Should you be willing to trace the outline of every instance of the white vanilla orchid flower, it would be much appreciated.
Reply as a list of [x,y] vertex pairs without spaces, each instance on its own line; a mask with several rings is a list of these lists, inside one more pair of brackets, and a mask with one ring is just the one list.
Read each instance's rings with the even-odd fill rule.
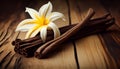
[[16,30],[17,31],[24,31],[22,32],[27,31],[28,31],[26,35],[25,39],[30,38],[36,36],[40,31],[40,36],[43,41],[47,40],[46,39],[47,33],[47,29],[48,27],[52,29],[54,33],[54,38],[58,37],[59,35],[60,37],[60,32],[58,28],[53,22],[54,21],[60,18],[63,18],[61,19],[65,20],[64,17],[65,16],[61,13],[57,12],[52,12],[52,6],[51,2],[48,2],[48,3],[42,6],[39,10],[39,12],[38,12],[35,10],[31,8],[26,8],[26,12],[28,12],[32,18],[33,19],[26,19],[20,22],[17,27]]

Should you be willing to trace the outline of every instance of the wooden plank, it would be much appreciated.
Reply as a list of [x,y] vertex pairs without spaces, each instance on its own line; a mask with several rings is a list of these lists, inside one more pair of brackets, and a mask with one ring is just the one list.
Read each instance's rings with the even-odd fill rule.
[[[93,35],[95,36],[91,36],[78,40],[76,40],[76,46],[78,58],[80,68],[94,68],[92,69],[97,68],[99,69],[103,68],[101,69],[106,69],[107,67],[111,65],[110,63],[109,65],[108,56],[106,54],[105,50],[104,52],[104,48],[101,43],[101,42],[98,37],[97,35]],[[85,16],[86,12],[89,8],[93,8],[94,9],[96,13],[94,17],[92,18],[98,17],[105,14],[106,12],[99,2],[98,0],[92,0],[90,1],[86,0],[82,0],[78,1],[78,0],[75,2],[71,0],[71,5],[74,6],[76,6],[74,7],[71,7],[71,14],[71,18],[72,18],[71,22],[74,23],[81,21]],[[76,14],[73,14],[76,12],[74,11],[72,11],[73,10],[75,10],[75,8],[76,7],[79,7],[79,13],[77,11]],[[79,14],[79,20],[78,18],[76,21],[76,16],[72,16],[72,15],[76,15],[77,15],[77,18]],[[76,4],[73,4],[74,3]]]
[[[4,27],[1,29],[0,46],[3,44],[3,42],[5,42],[7,38],[10,37],[11,34],[11,32],[8,34],[9,27],[12,22],[15,19],[12,19],[12,15],[11,18],[10,18],[11,20],[8,20],[6,23],[3,23],[5,24]],[[8,37],[7,37],[7,34],[8,34]],[[7,37],[7,38],[6,38]]]
[[0,23],[0,38],[2,36],[3,32],[2,28],[4,27],[4,23],[6,22],[2,21]]
[[116,61],[114,62],[114,66],[115,66],[117,67],[110,66],[111,68],[118,69],[120,66],[120,62],[119,64],[120,60],[119,61],[120,56],[117,54],[120,54],[120,50],[119,52],[120,48],[120,44],[113,38],[115,37],[111,35],[113,34],[107,33],[103,34],[101,34],[101,38],[104,43],[104,44],[109,52],[111,56],[113,61]]
[[[77,69],[75,60],[74,55],[74,49],[72,43],[65,43],[67,44],[62,44],[61,47],[54,52],[52,53],[54,54],[49,57],[45,59],[38,59],[34,57],[28,58],[22,57],[21,64],[20,68],[23,69],[39,69],[37,68],[42,69],[57,69],[55,68],[60,69],[76,69],[76,67]],[[69,18],[68,12],[68,8],[65,0],[51,0],[51,2],[53,5],[53,11],[57,11],[62,13],[65,14],[66,20],[65,22],[60,20],[55,21],[56,24],[60,27],[67,25],[69,25],[69,21],[68,16]],[[37,8],[44,4],[48,2],[49,1],[41,1],[37,3],[38,5],[36,6]],[[25,35],[25,33],[20,32],[20,34],[18,38],[20,38],[24,39]]]
[[[107,50],[109,51],[111,56],[115,62],[114,64],[115,64],[117,68],[115,69],[119,69],[120,67],[120,56],[117,54],[120,54],[120,44],[119,39],[120,41],[120,35],[119,37],[120,33],[120,30],[119,32],[120,28],[120,21],[119,16],[120,18],[119,14],[120,16],[119,10],[120,12],[120,6],[119,8],[120,5],[118,0],[114,1],[105,0],[107,1],[105,1],[101,0],[101,4],[104,6],[107,11],[111,13],[111,14],[115,19],[115,26],[114,26],[111,28],[115,30],[113,31],[109,34],[103,34],[101,38],[102,38],[105,43],[106,47],[107,45]],[[108,43],[109,42],[111,43]]]
[[[0,46],[0,51],[2,51],[0,55],[0,69],[5,69],[10,68],[8,69],[13,69],[15,56],[14,57],[15,51],[14,53],[14,48],[11,43],[12,43],[13,39],[14,41],[18,35],[18,31],[17,33],[14,32],[17,25],[20,20],[21,22],[22,17],[20,16],[23,15],[19,13],[20,11],[20,9],[13,14],[9,14],[10,17],[5,19],[4,18],[2,25],[3,23],[3,27],[1,27],[0,31],[0,42],[1,48]],[[19,3],[19,6],[15,6],[18,7],[21,5]],[[2,31],[4,33],[1,34]]]
[[16,13],[10,16],[10,18],[9,18],[5,21],[4,26],[2,29],[3,32],[0,38],[0,46],[2,46],[10,37],[10,35],[11,37],[14,32],[14,28],[15,29],[17,25],[17,20],[18,22],[20,18],[17,11]]
[[[67,3],[69,3],[69,9],[70,7],[69,11],[70,10],[69,14],[70,16],[69,20],[70,18],[70,24],[74,24],[78,23],[82,20],[80,16],[81,16],[80,11],[78,8],[78,6],[77,6],[75,1],[71,0]],[[77,69],[81,68],[80,67],[78,58],[79,59],[78,55],[77,57],[76,46],[74,40],[72,41],[74,44],[74,50],[75,56],[77,67]]]
[[[70,43],[62,44],[60,49],[52,53],[55,54],[49,57],[50,58],[42,59],[38,59],[34,57],[30,58],[26,58],[16,53],[15,55],[14,51],[14,47],[11,44],[12,41],[15,40],[19,33],[20,32],[15,32],[8,40],[4,40],[7,42],[0,48],[0,62],[4,62],[2,63],[0,64],[0,68],[4,68],[3,69],[7,68],[14,69],[12,68],[31,69],[38,69],[36,68],[46,69],[50,68],[55,69],[73,69],[77,68],[79,69],[79,67],[82,68],[89,68],[87,67],[94,69],[94,68],[103,69],[110,68],[114,68],[116,67],[114,58],[111,58],[111,54],[109,54],[109,50],[107,50],[105,46],[102,45],[97,35],[94,35],[83,38],[84,39],[75,40]],[[90,1],[87,0],[83,1],[76,1],[76,2],[72,0],[70,1],[66,0],[51,0],[52,4],[53,2],[54,11],[59,11],[65,14],[67,20],[64,22],[60,20],[55,21],[56,23],[59,27],[80,22],[84,17],[89,7],[91,7],[96,11],[96,15],[93,18],[98,17],[106,13],[105,11],[99,2],[99,1],[94,0]],[[118,10],[120,9],[117,10],[114,8],[110,8],[110,10],[112,14],[117,20],[117,25],[119,26],[119,16]],[[17,25],[21,20],[20,19],[24,19],[25,18],[24,13],[17,22],[16,22],[11,25],[15,25],[10,27],[10,30],[6,31],[9,32],[14,31]],[[42,1],[41,3],[37,2],[35,8],[38,9],[39,9],[40,5],[42,5],[48,2],[49,1]],[[118,33],[119,34],[113,33],[112,32],[112,36],[114,36],[114,40],[120,42],[119,36],[115,36],[120,34]],[[19,37],[18,38],[24,39],[26,33],[20,33]],[[0,30],[0,38],[4,39],[3,38],[3,34],[2,36],[1,34],[1,28]],[[9,57],[7,55],[10,51],[12,51],[10,56]],[[68,1],[70,5],[71,6],[67,5],[66,1]],[[5,38],[6,38],[10,35],[6,33],[7,37],[4,37]],[[68,9],[70,6],[70,15]],[[116,48],[114,49],[117,51],[120,49]],[[119,54],[119,52],[114,52],[115,54]],[[119,56],[116,57],[118,57],[116,61],[119,59]],[[70,16],[70,21],[69,18],[69,14]],[[74,43],[75,41],[75,44],[71,44]],[[115,9],[115,11],[111,11],[114,10]],[[32,7],[34,6],[29,6]],[[113,47],[108,47],[111,48]],[[118,63],[119,65],[119,60]],[[9,18],[8,20],[10,20]],[[7,23],[6,25],[8,25]],[[2,41],[1,43],[3,43]],[[78,63],[77,61],[78,59]],[[2,51],[3,50],[5,51]],[[76,54],[78,55],[75,55]],[[4,58],[4,61],[3,60]]]
[[[12,19],[14,18],[14,21],[9,25],[9,29],[6,29],[8,33],[5,37],[6,39],[7,37],[11,32],[12,35],[5,41],[6,43],[2,45],[4,46],[0,47],[0,50],[4,50],[3,51],[0,55],[0,60],[1,64],[0,65],[1,69],[9,68],[13,69],[14,63],[14,58],[15,60],[14,53],[15,55],[14,48],[11,43],[12,43],[13,40],[15,40],[19,33],[18,32],[14,32],[18,22],[21,21],[22,18],[19,17],[23,14],[18,14],[17,11],[14,15],[14,17]],[[11,20],[11,18],[8,19]],[[9,54],[9,56],[6,55]],[[10,51],[10,55],[9,53]]]
[[[87,52],[89,55],[90,56],[93,58],[89,58],[90,63],[91,65],[91,61],[93,63],[93,67],[105,69],[106,67],[106,62],[104,61],[108,61],[104,50],[103,47],[100,42],[97,36],[93,36],[91,39],[90,38],[88,43],[90,43],[89,47],[87,44],[86,46],[89,48],[85,48],[87,49]],[[99,3],[97,0],[94,0],[90,1],[86,0],[86,1],[79,2],[79,6],[81,10],[86,11],[86,9],[90,8],[90,7],[94,9],[96,13],[94,17],[99,17],[100,15],[104,15],[106,13],[103,8]],[[88,53],[91,52],[91,54]],[[93,60],[94,58],[94,62]],[[83,14],[84,16],[84,13]],[[105,58],[107,59],[104,59]]]
[[9,59],[12,55],[11,56],[11,52],[12,51],[8,52],[6,56],[4,57],[0,63],[0,68],[3,69],[4,69],[5,64],[6,66],[7,61],[9,61]]

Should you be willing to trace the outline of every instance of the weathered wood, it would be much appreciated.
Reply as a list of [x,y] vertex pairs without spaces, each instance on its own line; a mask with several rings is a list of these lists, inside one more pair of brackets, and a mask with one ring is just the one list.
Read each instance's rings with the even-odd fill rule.
[[4,63],[4,69],[11,68],[9,66],[12,61],[13,63],[12,59],[13,61],[14,55],[10,55],[12,56],[10,57],[9,58],[6,63],[5,65]]
[[10,58],[11,51],[8,53],[7,53],[5,57],[4,57],[0,63],[0,68],[3,69],[4,69],[4,65],[7,60],[8,62],[8,58]]
[[[9,36],[10,38],[11,32],[9,33],[8,32],[10,25],[14,19],[13,20],[11,16],[10,20],[7,21],[2,29],[2,30],[1,34],[2,32],[0,39],[0,47],[3,43],[3,41],[4,43]],[[10,35],[7,36],[8,33]],[[7,38],[6,39],[6,37],[7,37]]]
[[[23,11],[23,8],[28,7],[34,8],[38,10],[40,8],[39,7],[48,2],[48,0],[43,1],[33,0],[29,1],[27,0],[19,3],[18,7],[19,6],[21,6],[21,9],[18,10],[20,11],[18,14],[18,11],[12,14],[11,17],[8,18],[3,21],[0,21],[0,30],[0,68],[5,69],[39,69],[76,69],[83,68],[102,69],[100,68],[104,69],[108,68],[109,69],[114,68],[114,69],[120,66],[120,58],[119,54],[120,54],[119,48],[120,44],[120,31],[115,32],[115,31],[109,34],[102,34],[102,36],[100,35],[101,41],[98,36],[99,35],[93,35],[77,40],[71,40],[71,43],[66,43],[61,45],[62,47],[53,52],[48,58],[44,59],[38,59],[34,57],[28,58],[22,56],[14,52],[14,48],[11,44],[11,42],[17,38],[24,39],[26,33],[20,32],[14,32],[19,22],[26,18],[31,17],[26,13],[24,13],[25,9]],[[120,26],[119,11],[119,2],[117,3],[108,1],[108,0],[102,1],[102,3],[101,5],[99,0],[90,0],[92,1],[86,0],[51,0],[51,1],[53,5],[53,11],[57,11],[62,13],[65,14],[66,20],[65,22],[60,20],[55,21],[56,25],[60,27],[68,25],[75,23],[79,23],[84,17],[88,8],[93,8],[96,12],[96,13],[94,17],[95,18],[105,14],[107,12],[108,12],[112,13],[112,17],[113,15],[117,21],[116,22],[116,26],[113,26],[111,29],[115,28],[115,30],[117,29],[118,30]],[[104,7],[102,5],[102,4],[105,6],[105,10]],[[22,5],[22,3],[24,4],[26,5]],[[10,51],[10,55],[9,53]]]
[[120,21],[119,17],[120,13],[119,14],[120,6],[119,8],[120,5],[118,0],[115,1],[111,0],[113,1],[106,0],[104,1],[102,0],[100,1],[101,3],[105,8],[108,12],[110,12],[113,17],[115,17],[116,21],[116,25],[115,25],[110,29],[115,29],[109,34],[103,34],[101,37],[101,39],[103,39],[105,46],[106,44],[107,50],[108,50],[111,57],[112,57],[113,61],[115,61],[114,65],[115,64],[117,68],[118,69],[120,68],[120,56],[117,54],[120,54],[120,49],[119,51],[120,47],[120,43],[119,42],[120,38],[119,34],[120,36]]
[[[23,5],[22,5],[19,3],[19,5],[15,5],[14,8],[12,7],[13,5],[10,5],[10,6],[8,4],[12,4],[7,2],[8,4],[7,5],[8,5],[8,8],[5,8],[6,6],[2,6],[2,8],[4,8],[4,11],[6,11],[4,14],[8,16],[5,16],[3,17],[4,19],[0,19],[3,20],[2,23],[0,23],[0,51],[1,51],[1,54],[0,54],[0,69],[7,69],[8,68],[8,69],[13,69],[14,65],[15,62],[14,62],[15,56],[14,56],[15,52],[14,52],[14,47],[11,45],[11,43],[14,40],[15,40],[19,33],[16,33],[14,32],[15,31],[15,29],[19,21],[21,21],[22,18],[21,16],[22,14],[21,14],[22,12],[20,11]],[[14,9],[15,13],[11,13],[9,14],[9,11],[6,11],[6,9],[8,9],[9,7],[12,7],[12,10],[10,9],[10,12],[13,11],[13,9]],[[18,8],[20,9],[16,11],[15,9]],[[7,15],[8,13],[9,15]],[[2,18],[2,17],[0,17],[0,18]],[[1,13],[0,13],[1,16]],[[21,8],[20,7],[21,6]],[[1,2],[2,3],[2,2]],[[6,3],[5,3],[6,4]],[[18,3],[17,4],[18,4]],[[2,4],[3,5],[3,4]],[[3,9],[2,10],[3,10]],[[5,18],[4,18],[5,17]]]
[[18,57],[20,58],[17,58],[14,65],[14,69],[19,69],[21,65],[21,63],[22,57]]
[[[106,34],[101,34],[102,41],[104,41],[104,44],[109,52],[112,58],[115,62],[114,65],[116,65],[116,69],[118,69],[120,66],[120,62],[119,64],[120,60],[119,61],[120,57],[118,54],[120,54],[119,48],[120,50],[120,44],[118,43],[116,43],[118,42],[114,40],[114,36],[113,38],[112,35],[109,33],[104,33]],[[111,66],[111,68],[115,68],[113,67]],[[111,63],[111,62],[110,61],[110,63]]]
[[[80,68],[100,68],[105,69],[110,65],[108,61],[108,58],[105,51],[104,50],[104,49],[98,37],[98,36],[95,35],[84,39],[78,40],[77,40],[75,44],[76,46],[78,56],[78,60],[79,62]],[[86,0],[78,1],[78,0],[75,2],[72,1],[71,4],[76,7],[77,6],[79,10],[78,9],[79,13],[77,14],[77,11],[76,14],[76,15],[80,15],[81,15],[78,20],[74,19],[77,17],[75,16],[71,16],[72,18],[72,23],[75,23],[77,21],[81,21],[81,19],[83,19],[85,15],[85,11],[89,8],[91,7],[92,8],[96,11],[96,13],[94,17],[94,18],[97,17],[98,17],[105,14],[106,12],[102,6],[99,2],[98,0],[94,0],[90,1]],[[70,7],[73,9],[71,9],[71,15],[75,15],[74,12],[76,11],[72,11],[72,10],[76,8]]]
[[[14,52],[14,48],[11,43],[13,40],[15,40],[18,35],[20,33],[16,32],[16,33],[14,31],[19,21],[21,21],[22,18],[19,17],[23,14],[17,14],[17,11],[16,14],[13,15],[15,17],[12,17],[13,20],[14,21],[10,22],[10,24],[8,25],[6,24],[6,26],[8,26],[10,28],[5,30],[7,30],[7,33],[4,39],[6,39],[6,40],[4,40],[6,43],[1,46],[0,48],[0,50],[3,50],[3,52],[1,53],[1,55],[0,55],[0,60],[2,62],[0,66],[2,67],[2,69],[5,69],[5,68],[12,68],[13,69],[13,66],[14,66],[14,62],[13,62],[14,60],[13,60],[14,56],[13,55],[16,53]],[[9,56],[5,57],[5,55],[7,55],[11,51],[11,54]],[[9,20],[11,20],[11,18]],[[8,37],[9,36],[9,37]],[[5,57],[5,58],[4,58]],[[3,61],[4,60],[4,61]]]

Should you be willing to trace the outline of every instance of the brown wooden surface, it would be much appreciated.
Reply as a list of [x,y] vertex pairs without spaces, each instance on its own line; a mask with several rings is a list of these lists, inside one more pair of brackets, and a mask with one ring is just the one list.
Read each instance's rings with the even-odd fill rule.
[[120,21],[120,8],[119,1],[115,0],[116,1],[110,0],[49,0],[52,2],[53,6],[53,11],[57,11],[62,13],[65,15],[66,19],[66,21],[65,22],[60,20],[55,21],[58,26],[60,27],[72,24],[79,23],[84,18],[88,8],[92,8],[94,9],[96,13],[94,17],[93,18],[99,17],[109,12],[116,20],[116,24],[110,28],[113,32],[104,33],[91,35],[78,40],[71,40],[71,42],[64,44],[62,44],[60,48],[53,52],[53,55],[52,55],[45,59],[38,59],[34,57],[27,58],[14,52],[14,46],[11,45],[11,42],[17,38],[24,39],[26,33],[20,32],[15,32],[16,27],[20,21],[24,19],[29,17],[29,15],[28,14],[23,11],[25,11],[25,7],[29,7],[34,8],[37,10],[44,4],[48,2],[48,0],[42,1],[44,0],[24,0],[18,1],[14,0],[10,1],[5,0],[5,1],[0,2],[0,9],[3,11],[0,11],[0,69],[80,69],[78,68],[85,69],[115,69],[120,68]]

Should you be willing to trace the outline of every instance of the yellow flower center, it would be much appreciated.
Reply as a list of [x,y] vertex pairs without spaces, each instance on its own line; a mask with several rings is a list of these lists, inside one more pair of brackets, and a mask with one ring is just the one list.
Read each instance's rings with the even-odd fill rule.
[[40,26],[44,26],[49,24],[49,20],[42,16],[43,17],[39,17],[36,21],[36,23],[40,28]]

